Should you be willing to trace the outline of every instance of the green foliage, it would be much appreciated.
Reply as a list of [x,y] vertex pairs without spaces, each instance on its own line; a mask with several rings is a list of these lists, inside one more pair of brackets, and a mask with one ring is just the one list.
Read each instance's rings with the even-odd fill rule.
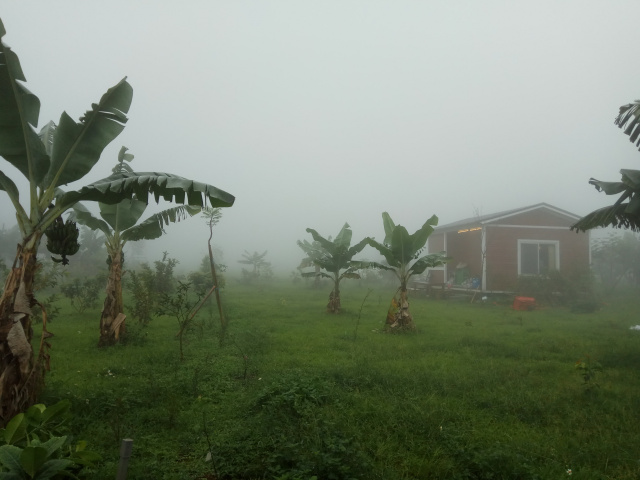
[[592,276],[587,272],[571,276],[563,274],[556,270],[551,270],[547,274],[520,276],[514,289],[517,295],[534,298],[540,303],[544,303],[548,305],[571,305],[576,313],[580,312],[585,313],[595,310],[599,304],[594,297],[592,287]]
[[176,336],[179,338],[180,360],[184,360],[183,347],[183,339],[186,332],[192,325],[202,297],[202,293],[196,292],[195,299],[190,297],[191,283],[178,281],[178,285],[173,294],[161,293],[160,294],[156,308],[159,315],[166,315],[174,317],[177,321],[179,326],[179,330]]
[[[603,191],[607,195],[620,195],[614,204],[594,211],[584,217],[571,227],[571,230],[584,231],[600,227],[608,227],[625,228],[635,231],[640,231],[640,170],[620,169],[621,182],[604,182],[591,178],[589,182],[599,191]],[[629,140],[637,146],[640,141],[640,99],[632,103],[624,105],[619,108],[619,113],[615,120],[615,125],[624,130],[624,134],[629,135]]]
[[625,232],[621,234],[610,233],[606,238],[597,240],[592,247],[592,269],[599,278],[607,291],[611,291],[621,284],[640,286],[640,238],[632,232]]
[[[195,289],[207,289],[211,287],[212,278],[211,280],[211,273],[210,260],[208,255],[202,257],[199,269],[189,274],[189,281],[193,284]],[[227,269],[227,264],[214,262],[218,283],[217,287],[220,289],[224,289],[226,285],[226,279],[224,273]],[[223,255],[222,251],[219,249],[213,249],[215,258],[221,259]]]
[[301,268],[312,266],[316,267],[316,272],[302,272],[302,277],[324,277],[329,278],[334,282],[327,308],[331,313],[339,313],[341,309],[340,288],[340,281],[346,278],[361,279],[358,270],[370,266],[353,260],[354,256],[362,251],[370,240],[366,238],[351,246],[352,230],[346,222],[334,240],[323,238],[315,229],[307,228],[306,231],[312,235],[314,241],[310,243],[306,240],[297,242],[298,246],[304,251],[307,256],[300,264]]
[[386,261],[387,265],[369,261],[370,266],[394,272],[400,283],[400,288],[406,291],[406,287],[409,280],[413,275],[420,275],[428,268],[441,266],[450,259],[443,253],[434,253],[421,256],[429,237],[438,223],[438,218],[434,215],[424,223],[422,227],[413,234],[409,234],[405,227],[395,224],[387,212],[382,212],[383,224],[385,231],[385,238],[383,244],[372,239],[368,239],[369,244],[380,252]]
[[86,450],[86,442],[82,441],[73,446],[68,440],[68,437],[61,434],[65,431],[71,403],[67,400],[63,400],[47,408],[44,404],[33,405],[25,412],[14,416],[0,432],[3,444],[0,448],[0,478],[20,480],[42,480],[68,478],[78,478],[84,467],[91,466],[101,458],[97,453]]
[[55,289],[62,280],[68,277],[67,273],[61,264],[48,260],[40,262],[36,271],[34,283],[34,290],[37,291],[50,290]]
[[158,305],[163,295],[171,295],[175,290],[176,280],[174,276],[174,272],[175,266],[179,263],[177,259],[171,258],[165,250],[161,259],[154,262],[154,270],[148,264],[142,263],[137,271],[130,270],[128,273],[129,278],[127,284],[133,298],[133,305],[129,310],[132,316],[143,326],[148,325],[153,318],[153,315],[157,313]]
[[598,362],[592,360],[590,356],[587,355],[585,359],[578,360],[575,365],[575,367],[578,371],[583,380],[584,387],[588,390],[600,386],[595,382],[596,374],[602,371],[602,365]]
[[80,279],[75,277],[71,282],[61,286],[61,290],[64,296],[69,299],[74,309],[79,313],[83,313],[88,309],[93,308],[97,305],[100,293],[104,286],[104,277],[96,276],[96,277]]
[[175,284],[174,271],[175,267],[179,262],[177,259],[169,257],[168,251],[165,251],[161,260],[154,262],[155,269],[154,290],[158,295],[166,295],[172,293],[175,289]]
[[141,325],[145,326],[149,324],[152,319],[152,315],[155,310],[155,277],[150,267],[146,264],[142,264],[138,272],[132,270],[128,272],[129,279],[128,286],[133,298],[133,307],[128,310],[133,318],[137,320]]

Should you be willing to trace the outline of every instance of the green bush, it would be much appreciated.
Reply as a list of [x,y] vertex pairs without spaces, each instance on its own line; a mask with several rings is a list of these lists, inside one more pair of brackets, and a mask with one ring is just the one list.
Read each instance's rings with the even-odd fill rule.
[[68,441],[68,436],[63,434],[71,402],[64,400],[49,407],[39,404],[30,407],[25,413],[21,413],[12,418],[0,432],[0,437],[4,443],[0,448],[0,478],[11,480],[43,480],[69,478],[78,478],[84,468],[91,466],[101,458],[97,453],[86,450],[86,442],[81,441],[73,445]]
[[104,287],[104,276],[89,278],[82,279],[76,278],[70,283],[62,285],[61,290],[64,296],[69,299],[72,306],[79,313],[84,313],[88,308],[93,308],[97,305],[101,291]]

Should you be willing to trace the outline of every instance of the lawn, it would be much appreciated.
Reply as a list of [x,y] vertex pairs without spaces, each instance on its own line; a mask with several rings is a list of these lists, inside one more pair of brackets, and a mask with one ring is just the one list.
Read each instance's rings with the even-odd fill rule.
[[381,332],[393,287],[367,287],[346,281],[342,293],[343,313],[336,316],[324,313],[330,286],[317,290],[302,282],[249,286],[230,281],[222,296],[230,325],[222,342],[216,308],[204,308],[187,334],[183,361],[179,360],[176,319],[160,316],[143,328],[130,321],[127,343],[98,350],[99,308],[79,314],[61,300],[61,312],[52,324],[51,368],[42,401],[49,405],[61,399],[72,400],[71,432],[101,454],[104,460],[90,472],[93,479],[114,479],[121,438],[134,439],[129,479],[357,479],[636,479],[640,477],[640,332],[628,328],[640,322],[638,295],[607,297],[596,313],[580,314],[558,306],[517,312],[506,302],[469,303],[468,299],[435,300],[414,295],[410,305],[419,332],[395,336]]

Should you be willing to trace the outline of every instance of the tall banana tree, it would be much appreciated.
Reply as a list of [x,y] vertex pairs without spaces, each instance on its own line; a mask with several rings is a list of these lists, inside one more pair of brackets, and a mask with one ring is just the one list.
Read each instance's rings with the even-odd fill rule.
[[0,170],[0,190],[6,193],[14,209],[21,236],[13,266],[5,281],[0,303],[0,425],[34,402],[44,380],[44,373],[49,364],[46,317],[44,313],[42,335],[36,356],[32,347],[32,307],[38,303],[33,294],[34,277],[37,267],[36,252],[46,229],[79,201],[95,201],[113,205],[134,197],[145,203],[150,192],[156,197],[202,207],[208,200],[211,206],[232,206],[233,196],[214,187],[169,174],[121,172],[71,191],[62,191],[62,186],[81,179],[93,169],[104,149],[124,128],[132,99],[133,90],[125,78],[109,89],[77,122],[64,111],[57,125],[51,122],[37,132],[40,100],[24,86],[26,81],[17,55],[2,40],[7,31],[0,19],[0,155],[28,180],[29,192],[25,203],[20,197],[17,185],[4,171]]
[[428,239],[438,222],[438,218],[435,214],[425,222],[422,227],[413,234],[409,234],[406,228],[400,225],[395,225],[388,213],[382,213],[385,237],[383,244],[369,238],[369,244],[380,252],[388,264],[368,262],[369,266],[391,271],[395,274],[400,283],[397,291],[393,298],[386,320],[386,327],[391,330],[416,330],[409,308],[407,287],[410,277],[421,274],[427,269],[443,265],[450,259],[443,253],[434,253],[421,256]]
[[301,274],[306,277],[315,277],[319,276],[328,278],[333,281],[333,288],[330,294],[327,306],[327,311],[336,314],[341,311],[340,288],[340,281],[345,278],[359,279],[358,269],[363,267],[354,265],[353,257],[366,247],[369,239],[365,238],[351,247],[352,231],[349,225],[345,223],[341,230],[333,241],[322,237],[315,229],[307,228],[306,231],[312,235],[314,242],[302,241],[297,242],[298,246],[305,252],[311,264],[319,267],[325,272],[306,272]]
[[[108,257],[107,262],[109,269],[106,288],[106,295],[100,320],[100,333],[99,346],[106,346],[116,344],[125,331],[125,316],[123,312],[122,281],[124,257],[123,248],[128,241],[151,240],[158,238],[164,233],[164,225],[176,222],[200,212],[201,208],[197,206],[180,206],[168,209],[155,214],[140,222],[140,220],[148,205],[134,197],[115,204],[108,204],[99,202],[100,218],[94,217],[88,209],[80,203],[74,205],[71,218],[93,230],[100,230],[104,235]],[[131,167],[123,162],[133,160],[133,155],[126,152],[128,148],[122,147],[119,154],[119,162],[113,170],[115,172],[127,171],[132,172]]]
[[[620,182],[605,182],[591,178],[589,182],[599,191],[603,191],[607,195],[620,195],[617,201],[612,205],[593,211],[580,220],[570,228],[577,231],[584,231],[600,227],[608,227],[625,228],[635,231],[640,231],[640,170],[621,169],[620,172],[622,177]],[[637,146],[640,146],[640,99],[634,102],[620,107],[618,115],[615,120],[615,124],[620,128],[624,128],[624,133],[629,136],[629,140]]]

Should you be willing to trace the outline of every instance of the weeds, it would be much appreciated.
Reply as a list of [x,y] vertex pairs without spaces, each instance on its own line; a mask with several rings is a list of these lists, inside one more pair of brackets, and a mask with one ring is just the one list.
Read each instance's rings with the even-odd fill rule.
[[583,385],[587,391],[600,386],[595,382],[596,374],[602,371],[602,366],[597,362],[592,360],[588,354],[584,360],[578,360],[575,365],[575,367],[578,371],[583,380]]

